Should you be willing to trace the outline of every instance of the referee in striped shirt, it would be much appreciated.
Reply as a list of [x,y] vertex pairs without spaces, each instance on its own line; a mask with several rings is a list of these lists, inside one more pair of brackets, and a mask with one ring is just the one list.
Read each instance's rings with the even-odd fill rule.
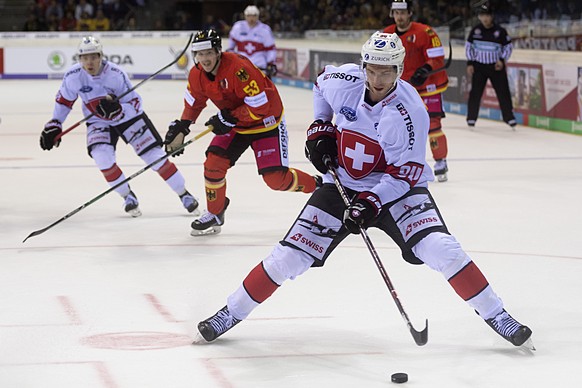
[[473,27],[467,39],[465,46],[466,55],[468,60],[467,65],[467,73],[471,80],[471,88],[468,103],[467,124],[471,127],[475,126],[479,111],[481,98],[487,81],[489,79],[496,93],[504,121],[513,128],[516,126],[506,69],[506,63],[512,52],[512,47],[511,39],[504,28],[494,22],[492,10],[485,4],[478,8],[478,18],[480,22],[477,26]]

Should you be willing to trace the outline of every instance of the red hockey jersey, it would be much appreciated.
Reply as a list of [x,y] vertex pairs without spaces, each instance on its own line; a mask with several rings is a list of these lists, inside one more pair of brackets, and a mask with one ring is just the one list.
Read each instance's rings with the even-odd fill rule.
[[221,56],[221,60],[216,77],[210,76],[201,69],[195,66],[190,70],[184,101],[184,108],[181,118],[195,122],[201,112],[206,106],[209,98],[220,110],[227,108],[238,121],[234,131],[247,134],[265,132],[277,127],[283,115],[283,105],[277,89],[271,80],[248,59],[239,54],[224,52]]
[[[412,76],[417,69],[425,64],[429,64],[434,69],[444,66],[444,50],[438,36],[430,26],[412,21],[410,27],[405,33],[397,32],[395,24],[389,26],[384,29],[384,33],[396,33],[400,38],[406,51],[404,62],[404,69],[402,79],[409,81]],[[416,88],[420,95],[424,97],[443,92],[447,89],[448,83],[448,77],[446,71],[443,71],[430,75],[424,83]]]

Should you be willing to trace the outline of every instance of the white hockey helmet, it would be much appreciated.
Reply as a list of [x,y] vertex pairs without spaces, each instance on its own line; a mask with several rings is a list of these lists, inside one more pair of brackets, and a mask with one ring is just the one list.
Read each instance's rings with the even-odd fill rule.
[[390,15],[392,18],[392,11],[395,10],[406,10],[410,13],[414,12],[413,11],[412,8],[412,0],[393,0],[390,10]]
[[102,45],[98,39],[92,36],[86,36],[82,38],[82,39],[78,47],[77,55],[81,55],[97,53],[102,56],[103,54]]
[[255,16],[259,16],[260,14],[259,8],[254,5],[250,5],[246,7],[244,11],[244,16],[248,16],[252,15]]
[[405,54],[405,50],[400,39],[397,34],[389,33],[385,33],[378,31],[373,34],[363,46],[361,52],[362,67],[365,68],[366,64],[370,64],[388,66],[397,66],[397,79],[401,77],[403,71]]

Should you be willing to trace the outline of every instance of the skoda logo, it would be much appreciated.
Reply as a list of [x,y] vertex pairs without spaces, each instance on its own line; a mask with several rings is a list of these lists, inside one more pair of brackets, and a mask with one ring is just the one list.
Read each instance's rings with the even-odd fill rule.
[[58,51],[54,51],[49,54],[47,59],[47,63],[49,67],[53,70],[60,70],[64,68],[66,64],[66,61],[65,56],[62,52]]

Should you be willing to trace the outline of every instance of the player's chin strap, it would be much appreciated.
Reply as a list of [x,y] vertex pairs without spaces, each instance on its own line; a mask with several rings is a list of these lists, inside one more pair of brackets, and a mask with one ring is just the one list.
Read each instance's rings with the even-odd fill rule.
[[203,136],[213,131],[213,126],[208,126],[206,129],[191,139],[175,149],[171,152],[157,159],[125,179],[116,184],[100,194],[51,224],[45,228],[34,231],[27,236],[23,241],[23,244],[28,239],[43,233],[65,220],[69,218],[83,209],[96,202],[117,188],[133,179],[152,167],[180,151]]
[[[404,319],[416,344],[421,347],[426,344],[428,340],[428,319],[426,319],[425,328],[420,332],[415,330],[397,295],[396,291],[384,267],[376,250],[365,229],[360,226],[360,233],[370,253],[374,260],[376,265],[379,270],[384,281],[387,286],[394,301],[401,315]],[[349,197],[337,174],[330,157],[326,154],[323,159],[323,160],[328,169],[341,196],[346,206],[349,207],[351,204]]]

